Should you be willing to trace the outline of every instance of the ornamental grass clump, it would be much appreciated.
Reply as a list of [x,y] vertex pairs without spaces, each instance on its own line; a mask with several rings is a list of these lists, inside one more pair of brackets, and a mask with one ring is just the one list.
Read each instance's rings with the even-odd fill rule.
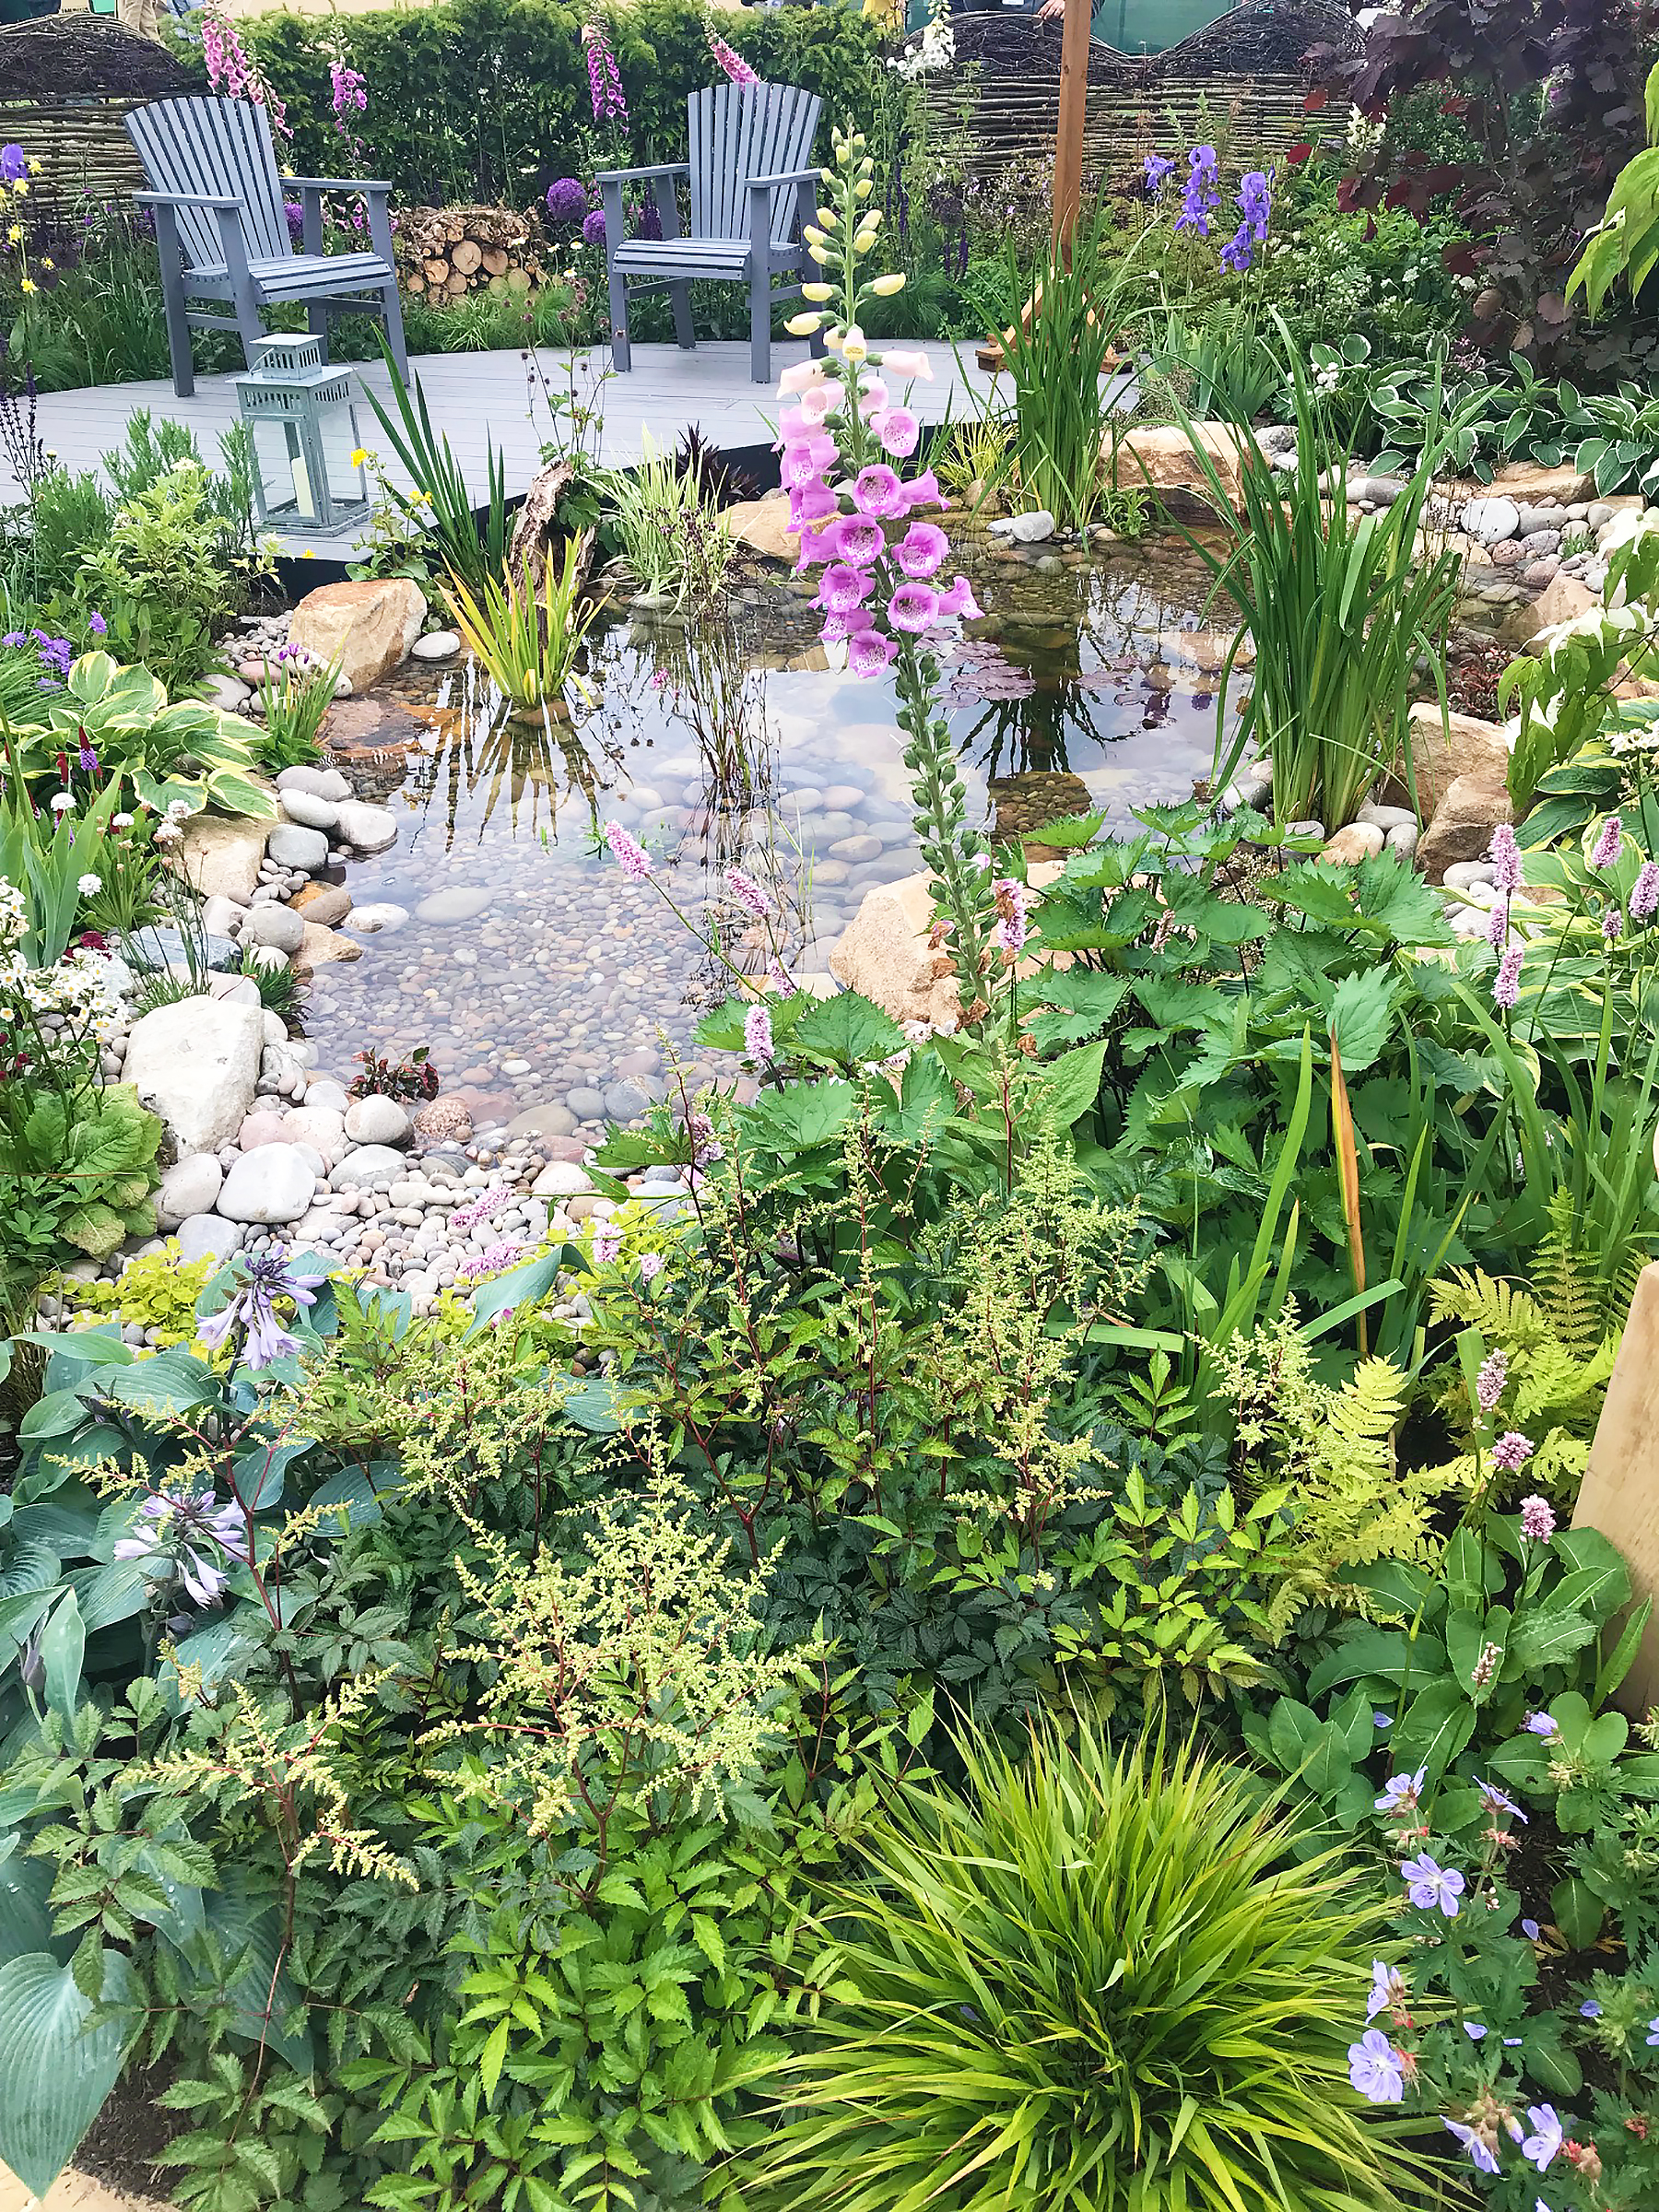
[[1168,1756],[1157,1741],[1114,1751],[1088,1721],[1070,1737],[1054,1722],[1036,1726],[1018,1757],[971,1732],[960,1740],[964,1789],[917,1789],[892,1802],[865,1842],[868,1883],[834,1895],[838,1999],[785,2074],[782,2126],[749,2157],[737,2179],[746,2212],[1394,2212],[1412,2165],[1389,2126],[1363,2119],[1346,2058],[1375,1916],[1331,1857],[1294,1864],[1280,1811],[1245,1774],[1188,1746]]

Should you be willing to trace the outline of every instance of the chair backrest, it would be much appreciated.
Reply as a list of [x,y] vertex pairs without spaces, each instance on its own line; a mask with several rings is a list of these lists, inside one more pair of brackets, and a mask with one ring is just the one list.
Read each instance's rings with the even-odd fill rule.
[[[747,87],[726,82],[690,94],[688,102],[692,236],[742,238],[748,232],[747,178],[800,170],[810,162],[821,105],[818,96],[802,88],[758,82]],[[793,191],[773,191],[771,242],[782,249],[790,243],[796,197]]]
[[[264,107],[249,101],[194,96],[157,100],[130,111],[124,120],[151,190],[231,198],[241,203],[241,224],[250,259],[285,257],[292,252],[269,119]],[[218,222],[210,209],[179,209],[178,227],[190,266],[200,268],[223,265]]]

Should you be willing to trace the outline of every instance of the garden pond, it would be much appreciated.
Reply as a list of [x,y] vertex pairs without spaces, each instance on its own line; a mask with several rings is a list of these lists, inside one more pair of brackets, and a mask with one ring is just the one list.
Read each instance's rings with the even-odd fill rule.
[[[715,1071],[692,1042],[699,1010],[724,996],[723,971],[666,902],[721,937],[737,965],[760,971],[771,958],[767,931],[732,905],[721,877],[735,863],[762,883],[782,912],[780,944],[796,977],[818,975],[867,889],[921,868],[891,687],[832,667],[803,582],[772,572],[735,584],[721,620],[631,612],[594,632],[568,720],[505,717],[467,663],[408,664],[388,686],[335,706],[324,738],[361,795],[398,811],[403,827],[393,849],[346,869],[363,958],[317,971],[305,1024],[324,1065],[344,1067],[364,1045],[397,1053],[426,1043],[449,1091],[461,1091],[481,1123],[534,1114],[540,1135],[566,1137],[639,1112],[677,1056],[695,1081]],[[1044,822],[1097,806],[1124,828],[1137,806],[1182,798],[1211,766],[1225,639],[1201,626],[1205,584],[1195,560],[1166,538],[1160,545],[1015,549],[971,540],[965,555],[986,613],[948,656],[945,699],[971,801],[998,839],[1032,839]],[[601,830],[616,818],[641,838],[658,864],[653,884],[629,883],[602,847]],[[360,927],[376,906],[402,911],[371,935]]]

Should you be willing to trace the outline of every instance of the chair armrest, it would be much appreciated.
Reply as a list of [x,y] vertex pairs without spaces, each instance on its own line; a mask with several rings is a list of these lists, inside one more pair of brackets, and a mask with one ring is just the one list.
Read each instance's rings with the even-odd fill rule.
[[323,252],[323,196],[325,192],[362,194],[367,199],[371,244],[380,257],[390,265],[394,260],[389,213],[389,200],[393,186],[385,181],[335,179],[324,177],[294,177],[283,181],[300,191],[302,210],[301,244],[306,254],[320,255]]
[[394,186],[388,181],[346,179],[324,177],[294,176],[283,179],[284,183],[311,190],[390,194]]
[[146,191],[133,194],[134,204],[160,207],[194,207],[240,212],[242,203],[235,198]]
[[750,192],[759,189],[769,190],[782,186],[816,181],[821,178],[821,165],[814,166],[792,171],[751,177],[745,181]]
[[594,181],[600,185],[689,173],[689,160],[673,162],[595,172]]

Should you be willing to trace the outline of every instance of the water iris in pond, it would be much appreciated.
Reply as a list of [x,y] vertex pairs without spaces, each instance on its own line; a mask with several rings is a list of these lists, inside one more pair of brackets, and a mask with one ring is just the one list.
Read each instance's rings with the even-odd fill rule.
[[[464,1092],[480,1124],[536,1109],[544,1135],[585,1134],[659,1096],[673,1050],[696,1083],[719,1059],[690,1044],[699,1009],[724,995],[723,977],[647,885],[629,882],[604,853],[599,825],[617,818],[642,841],[682,909],[714,919],[738,963],[764,969],[766,931],[725,881],[732,866],[762,888],[779,915],[797,978],[826,971],[830,948],[868,889],[920,867],[888,678],[856,683],[817,640],[818,618],[790,584],[771,580],[735,591],[728,618],[674,629],[618,622],[590,638],[583,666],[592,703],[572,690],[570,718],[509,719],[465,663],[436,673],[412,663],[389,688],[337,705],[324,736],[362,796],[393,807],[402,826],[394,847],[346,871],[362,959],[317,970],[306,1024],[326,1066],[345,1066],[364,1044],[396,1052],[428,1042],[447,1090]],[[999,839],[1040,839],[1041,823],[1096,806],[1126,829],[1135,806],[1183,798],[1210,765],[1222,641],[1199,628],[1203,582],[1169,542],[1093,562],[1077,554],[981,555],[972,582],[989,614],[944,655],[945,700],[971,790]]]

